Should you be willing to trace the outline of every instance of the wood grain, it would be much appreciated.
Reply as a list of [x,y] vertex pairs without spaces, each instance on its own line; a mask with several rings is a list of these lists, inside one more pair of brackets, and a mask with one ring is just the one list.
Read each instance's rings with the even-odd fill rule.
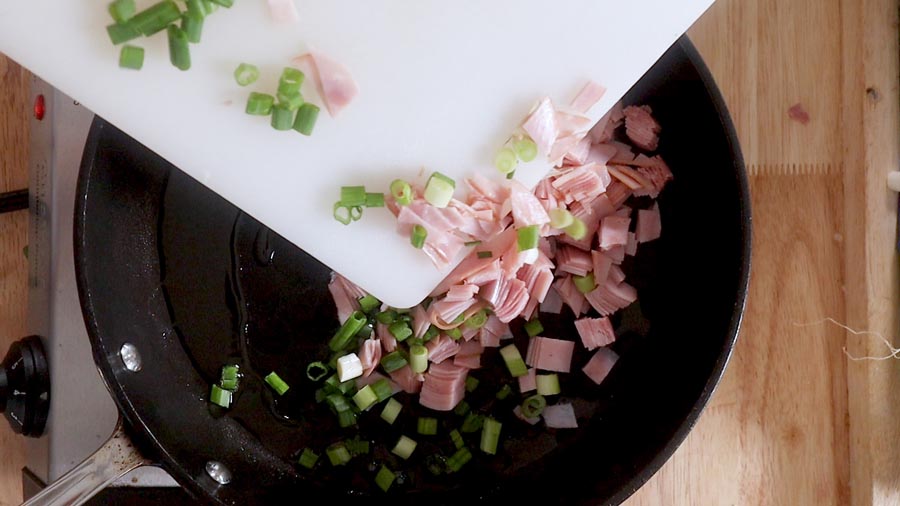
[[[27,103],[29,74],[0,54],[0,192],[24,188],[28,185],[27,161],[28,129]],[[27,296],[27,264],[23,254],[23,248],[27,242],[27,212],[17,212],[0,215],[0,355],[4,354],[11,343],[25,335]],[[24,464],[24,447],[21,437],[13,433],[5,420],[0,424],[0,506],[9,506],[20,503],[22,496],[20,471]]]

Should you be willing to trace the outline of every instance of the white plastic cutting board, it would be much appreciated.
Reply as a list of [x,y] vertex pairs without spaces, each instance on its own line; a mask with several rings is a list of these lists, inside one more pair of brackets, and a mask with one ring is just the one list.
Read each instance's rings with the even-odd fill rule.
[[[105,0],[6,0],[0,3],[0,50],[74,98],[314,256],[394,307],[410,307],[424,298],[443,277],[422,253],[395,232],[395,220],[386,209],[368,209],[360,221],[344,227],[331,217],[340,186],[364,184],[371,191],[384,191],[397,176],[411,180],[436,169],[459,180],[477,170],[494,176],[493,156],[540,98],[548,95],[558,104],[567,104],[590,78],[608,88],[607,95],[589,114],[597,120],[713,2],[708,0],[298,0],[299,24],[274,24],[263,0],[238,0],[232,9],[220,9],[206,20],[201,44],[192,46],[193,68],[184,73],[169,65],[165,32],[131,42],[147,49],[143,71],[120,70],[117,65],[119,48],[111,45],[104,28],[110,23]],[[348,66],[360,87],[360,96],[334,120],[323,111],[313,137],[272,130],[266,118],[246,116],[243,111],[248,91],[274,92],[281,69],[312,47]],[[231,73],[240,62],[257,63],[264,76],[248,89],[237,86]],[[534,162],[518,169],[517,178],[533,185],[550,167]],[[314,90],[305,86],[304,96],[316,102]],[[139,9],[152,4],[147,0],[138,0]]]

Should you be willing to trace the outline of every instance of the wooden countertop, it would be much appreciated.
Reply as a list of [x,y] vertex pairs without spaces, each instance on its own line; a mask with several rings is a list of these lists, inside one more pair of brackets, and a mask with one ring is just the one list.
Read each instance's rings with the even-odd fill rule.
[[[755,234],[752,283],[741,336],[722,383],[693,432],[661,471],[628,501],[627,505],[898,504],[900,493],[900,364],[894,361],[854,362],[844,357],[844,346],[854,355],[883,355],[889,351],[873,336],[858,336],[830,324],[798,326],[830,317],[856,328],[879,332],[896,344],[900,295],[897,256],[895,252],[897,197],[885,189],[886,172],[900,167],[900,104],[897,0],[719,0],[689,33],[718,81],[735,120],[751,179]],[[25,72],[0,55],[0,192],[27,185],[26,161],[28,98]],[[26,265],[21,251],[26,241],[26,215],[0,215],[0,353],[24,332]],[[24,460],[20,441],[3,425],[0,437],[0,506],[18,504],[21,497],[19,470]],[[799,102],[810,114],[806,125],[788,118],[787,109]]]

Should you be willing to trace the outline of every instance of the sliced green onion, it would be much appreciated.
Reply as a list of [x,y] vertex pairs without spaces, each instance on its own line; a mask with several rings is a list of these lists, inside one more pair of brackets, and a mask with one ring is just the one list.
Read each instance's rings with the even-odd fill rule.
[[584,276],[573,276],[572,278],[573,282],[576,287],[582,294],[586,294],[592,291],[596,288],[596,284],[594,276],[592,272]]
[[352,456],[356,456],[368,454],[370,451],[370,442],[367,440],[363,440],[358,436],[353,439],[345,441],[345,444]]
[[509,180],[510,180],[514,179],[515,175],[515,171],[512,171],[506,175],[506,179]]
[[393,448],[391,452],[403,459],[408,459],[417,446],[417,442],[407,436],[401,435],[398,441]]
[[191,61],[188,37],[185,31],[173,24],[168,26],[167,30],[168,36],[170,60],[173,66],[183,71],[189,70],[191,66]]
[[474,391],[478,386],[480,382],[478,379],[472,376],[467,376],[465,383],[465,387],[466,391],[470,393]]
[[453,429],[450,433],[450,437],[456,449],[461,449],[464,445],[464,441],[462,436],[457,429]]
[[356,221],[357,221],[362,217],[363,208],[360,206],[349,207],[350,216],[351,220]]
[[523,327],[529,337],[534,337],[538,335],[544,331],[544,328],[541,323],[537,318],[533,318],[533,319],[525,323]]
[[335,334],[329,342],[329,347],[332,351],[337,352],[343,350],[350,342],[350,341],[365,324],[367,320],[366,315],[359,311],[354,311]]
[[339,427],[344,428],[350,427],[356,425],[357,420],[356,414],[351,410],[346,411],[342,411],[337,414]]
[[185,33],[189,42],[194,43],[199,43],[201,39],[204,20],[202,16],[195,15],[190,13],[187,13],[182,16],[182,21],[181,28]]
[[344,443],[338,443],[327,447],[326,453],[332,466],[338,466],[347,464],[351,459],[351,455]]
[[209,0],[214,3],[224,7],[229,8],[233,6],[234,0]]
[[333,211],[333,215],[336,220],[337,221],[345,225],[349,225],[352,221],[350,212],[350,208],[342,205],[340,201],[339,201],[334,204]]
[[[293,123],[294,116],[293,113],[287,104],[279,103],[274,106],[272,110],[271,125],[275,130],[284,131],[290,130]],[[352,208],[351,210],[351,218],[352,216]]]
[[582,240],[586,236],[587,232],[587,228],[584,222],[580,219],[576,217],[573,217],[573,222],[568,226],[564,228],[565,233],[576,240]]
[[407,365],[407,361],[400,351],[394,351],[382,357],[380,363],[384,370],[389,373],[396,371]]
[[395,321],[397,317],[398,313],[392,309],[387,310],[383,311],[376,314],[375,319],[380,323],[387,325],[389,325]]
[[396,478],[396,474],[384,465],[382,465],[376,475],[375,480],[376,485],[383,491],[386,492],[389,490]]
[[500,353],[510,373],[513,377],[517,377],[527,375],[527,368],[523,359],[519,351],[513,343],[500,349]]
[[493,256],[491,251],[478,251],[476,256],[480,259],[492,258],[492,256]]
[[302,134],[308,136],[312,135],[320,110],[320,108],[314,104],[306,102],[302,104],[299,108],[293,125],[293,129]]
[[471,460],[472,456],[471,452],[467,448],[463,447],[457,450],[447,461],[447,467],[450,472],[458,472],[465,464]]
[[494,161],[496,167],[499,172],[505,175],[515,171],[518,162],[516,154],[511,148],[502,148],[497,154]]
[[339,413],[353,410],[350,404],[344,395],[338,393],[334,393],[330,394],[326,397],[326,401],[334,413]]
[[289,385],[285,382],[273,371],[265,377],[265,382],[280,396],[285,394],[289,389]]
[[410,347],[410,358],[409,360],[412,371],[416,373],[424,373],[428,367],[428,357],[429,353],[427,348],[422,345],[414,345]]
[[480,449],[486,453],[492,455],[496,454],[500,434],[502,426],[502,423],[492,418],[485,418],[482,429],[480,445]]
[[340,200],[342,204],[348,207],[362,206],[365,205],[366,199],[366,192],[364,186],[342,186],[340,190]]
[[388,329],[390,333],[399,343],[404,341],[414,333],[407,322],[399,320],[389,325]]
[[543,396],[558,395],[560,392],[560,388],[559,379],[557,374],[540,374],[535,377],[537,394]]
[[366,207],[370,208],[377,207],[384,207],[385,203],[384,194],[380,193],[366,193]]
[[134,15],[128,22],[140,31],[140,33],[148,37],[165,29],[173,23],[179,20],[181,16],[181,11],[176,3],[171,0],[163,0]]
[[525,251],[537,248],[540,237],[540,227],[537,225],[532,225],[517,229],[518,243],[518,251]]
[[487,309],[482,309],[469,317],[464,323],[468,328],[477,329],[482,328],[486,323],[488,319]]
[[217,385],[212,385],[210,395],[210,401],[215,404],[226,409],[230,407],[232,400],[232,392],[228,390],[221,388]]
[[391,386],[389,381],[385,378],[381,378],[375,382],[370,385],[377,398],[377,402],[380,402],[390,398],[393,394]]
[[304,73],[297,69],[289,67],[284,68],[279,80],[278,93],[288,95],[298,94],[305,79]]
[[205,15],[208,15],[216,11],[220,7],[211,0],[201,0],[204,10]]
[[455,190],[455,181],[451,178],[438,172],[434,172],[429,178],[425,188],[424,195],[425,200],[432,205],[439,208],[443,208],[447,206],[452,198]]
[[417,433],[424,435],[436,435],[438,428],[438,419],[431,417],[419,417],[417,424]]
[[298,460],[299,465],[308,469],[312,469],[315,465],[319,459],[319,455],[317,454],[309,448],[304,448]]
[[440,331],[437,327],[433,325],[429,325],[428,329],[427,329],[422,338],[424,342],[430,341],[430,340],[439,335]]
[[463,422],[459,430],[464,433],[472,433],[476,432],[481,429],[484,421],[485,416],[473,412],[469,412]]
[[260,74],[258,67],[254,65],[241,62],[234,72],[235,81],[241,86],[247,86],[255,82],[259,78]]
[[267,94],[255,92],[250,92],[246,108],[246,113],[252,115],[261,115],[263,116],[271,114],[274,103],[274,97]]
[[305,104],[304,97],[298,92],[294,93],[278,93],[276,96],[279,102],[286,105],[290,111],[297,111],[301,105]]
[[238,379],[230,380],[226,380],[224,379],[220,381],[219,386],[224,389],[229,391],[234,392],[238,389],[239,383]]
[[504,384],[495,394],[496,399],[500,400],[504,400],[512,393],[512,389],[509,384]]
[[559,229],[564,229],[569,226],[574,222],[574,217],[571,212],[564,208],[558,208],[549,210],[550,223],[551,227]]
[[395,179],[390,186],[390,193],[398,204],[402,206],[410,204],[413,198],[411,186],[407,182],[400,179]]
[[185,2],[187,10],[187,13],[204,19],[207,13],[202,0],[186,0]]
[[366,313],[370,313],[374,310],[381,306],[381,302],[377,298],[369,294],[366,295],[358,299],[362,312]]
[[119,67],[137,70],[141,69],[143,65],[145,52],[143,48],[125,44],[121,47],[119,62]]
[[121,24],[125,23],[131,19],[136,13],[136,6],[134,0],[116,0],[109,4],[109,13],[116,23]]
[[455,414],[459,416],[463,416],[467,415],[470,411],[470,405],[463,399],[453,410]]
[[307,377],[312,381],[316,382],[324,378],[329,372],[329,368],[323,362],[318,361],[308,364],[306,371]]
[[403,405],[395,399],[392,398],[387,401],[380,415],[383,420],[390,424],[394,423],[399,414],[402,409]]
[[238,379],[239,375],[239,366],[235,364],[223,366],[221,372],[221,376],[220,376],[222,380],[234,380]]
[[137,38],[143,34],[131,23],[127,23],[125,24],[112,24],[106,27],[108,35],[114,46]]
[[527,418],[534,418],[540,416],[546,406],[546,399],[541,395],[532,395],[524,400],[521,406],[522,415]]
[[527,163],[532,161],[537,157],[538,151],[536,144],[530,137],[526,136],[515,141],[513,148],[518,158]]
[[458,328],[454,328],[446,330],[445,333],[454,340],[458,340],[463,337],[462,336],[462,331],[457,327]]
[[376,403],[378,399],[377,395],[372,388],[371,385],[366,385],[357,392],[352,398],[354,402],[360,411],[364,411]]
[[412,227],[412,232],[410,237],[411,245],[417,249],[421,249],[424,245],[425,241],[427,237],[427,230],[421,225],[417,224]]
[[468,247],[477,246],[483,243],[479,240],[472,240],[474,241],[469,241],[464,243],[464,246]]

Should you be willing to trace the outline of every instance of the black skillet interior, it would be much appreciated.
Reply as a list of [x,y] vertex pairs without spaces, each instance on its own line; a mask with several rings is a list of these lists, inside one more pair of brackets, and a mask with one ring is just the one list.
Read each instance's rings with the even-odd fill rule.
[[[109,124],[97,118],[89,136],[80,177],[76,219],[76,270],[83,308],[97,364],[142,447],[195,495],[222,504],[277,504],[290,501],[353,498],[369,479],[346,472],[307,474],[290,461],[306,445],[321,447],[341,435],[307,404],[313,393],[304,384],[304,368],[337,325],[327,288],[328,269]],[[737,333],[748,283],[750,247],[749,197],[740,152],[725,106],[697,53],[686,39],[679,41],[626,97],[626,103],[648,103],[664,128],[660,149],[676,177],[660,198],[664,226],[661,240],[642,246],[629,272],[640,293],[640,312],[633,308],[617,321],[622,337],[615,347],[622,357],[607,381],[597,388],[576,372],[566,386],[594,416],[577,431],[560,431],[554,440],[545,430],[505,429],[507,455],[443,481],[421,480],[412,473],[391,500],[448,503],[474,499],[546,499],[553,503],[619,503],[631,494],[660,467],[690,430],[723,372]],[[227,416],[205,400],[222,364],[231,359],[252,367],[233,409]],[[294,387],[284,398],[275,399],[258,377],[274,369]],[[140,373],[127,372],[116,354],[126,341],[136,346],[144,362]],[[210,459],[224,463],[235,476],[230,485],[217,485],[203,470]],[[551,331],[571,333],[571,322],[550,322]],[[336,496],[320,486],[328,482],[344,485]]]

